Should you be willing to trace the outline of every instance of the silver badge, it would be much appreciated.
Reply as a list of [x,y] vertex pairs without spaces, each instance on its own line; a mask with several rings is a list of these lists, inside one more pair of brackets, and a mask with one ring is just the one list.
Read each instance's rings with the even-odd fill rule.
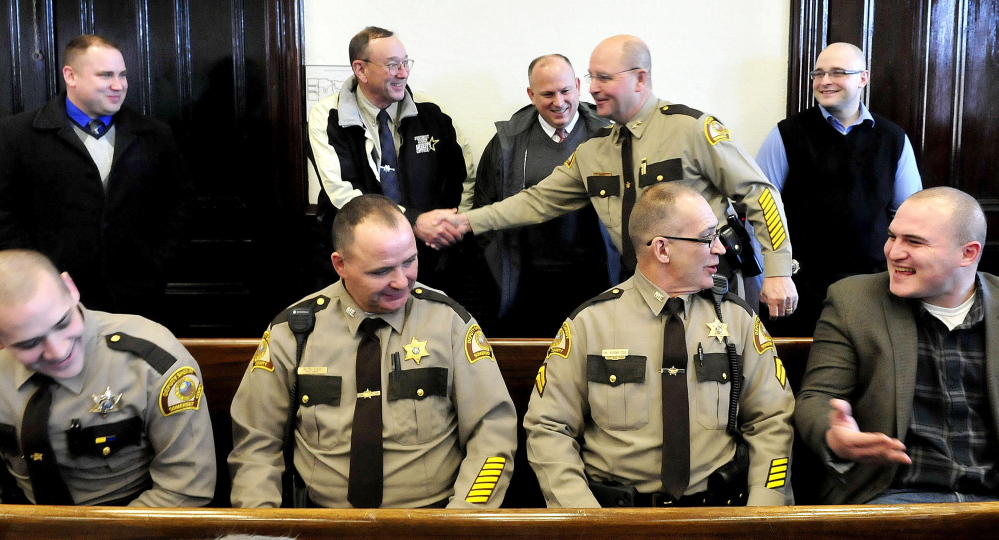
[[94,413],[98,413],[105,417],[110,413],[120,411],[118,406],[123,394],[113,395],[108,386],[106,390],[102,395],[92,395],[94,406],[88,411]]

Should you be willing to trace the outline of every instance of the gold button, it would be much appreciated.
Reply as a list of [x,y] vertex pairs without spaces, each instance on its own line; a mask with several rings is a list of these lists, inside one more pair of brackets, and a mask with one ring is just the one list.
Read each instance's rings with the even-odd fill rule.
[[601,196],[605,196],[606,194],[606,190],[600,190],[599,195]]
[[657,181],[661,181],[665,178],[661,175],[658,175],[657,177]]
[[422,288],[417,288],[413,291],[417,294],[422,294],[423,291]]
[[617,379],[616,375],[612,375],[614,374],[610,375],[609,379],[611,383],[615,383]]
[[619,293],[620,289],[616,288],[612,290],[612,293],[616,294]]
[[112,342],[116,342],[120,341],[121,337],[120,335],[116,334],[112,336],[111,335],[110,341]]
[[321,306],[325,304],[325,299],[323,298],[319,298],[316,300],[316,304]]
[[424,396],[425,391],[421,388],[422,389],[418,389],[416,393],[420,397]]
[[307,404],[309,401],[309,396],[307,395],[303,395],[302,398],[302,402],[303,404]]
[[106,456],[110,455],[111,451],[110,447],[104,447],[102,450],[103,455]]
[[727,379],[727,373],[723,373],[722,376],[723,379]]
[[663,112],[664,111],[668,110],[669,106],[667,105],[666,105],[662,107]]

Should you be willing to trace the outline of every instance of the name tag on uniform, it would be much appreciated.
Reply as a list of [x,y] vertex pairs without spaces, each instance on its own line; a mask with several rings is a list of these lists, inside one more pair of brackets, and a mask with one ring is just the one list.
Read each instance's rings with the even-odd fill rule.
[[605,349],[601,351],[601,356],[608,360],[619,360],[623,359],[627,357],[629,353],[629,349]]
[[327,375],[327,367],[298,367],[297,372],[300,375]]

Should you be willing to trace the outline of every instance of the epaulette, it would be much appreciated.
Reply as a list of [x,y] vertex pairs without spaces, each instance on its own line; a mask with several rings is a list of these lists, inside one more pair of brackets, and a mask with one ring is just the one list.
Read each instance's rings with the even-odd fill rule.
[[[755,310],[753,310],[745,299],[738,295],[728,290],[723,296],[722,301],[730,301],[735,303],[747,311],[751,315],[755,315]],[[700,294],[713,303],[714,301],[714,295],[711,288],[702,291]]]
[[288,314],[294,309],[304,307],[308,307],[315,313],[324,309],[329,306],[330,302],[328,297],[320,295],[315,297],[304,300],[288,308],[284,311],[278,314],[271,322],[271,327],[288,321]]
[[623,294],[623,290],[619,287],[615,287],[585,302],[574,310],[569,316],[569,319],[572,320],[584,309],[594,304],[613,299],[618,298]]
[[609,136],[612,132],[612,124],[601,128],[595,133],[590,138],[597,138]]
[[113,350],[131,353],[142,358],[161,375],[165,374],[170,367],[176,362],[176,357],[151,341],[139,338],[120,332],[116,332],[105,337],[106,345]]
[[682,104],[671,104],[660,107],[660,112],[665,115],[682,114],[692,117],[696,119],[701,117],[703,114],[702,112]]
[[471,319],[469,312],[453,299],[446,295],[430,289],[422,287],[415,287],[412,292],[413,296],[417,298],[446,304],[452,308],[462,319],[464,323],[468,323]]

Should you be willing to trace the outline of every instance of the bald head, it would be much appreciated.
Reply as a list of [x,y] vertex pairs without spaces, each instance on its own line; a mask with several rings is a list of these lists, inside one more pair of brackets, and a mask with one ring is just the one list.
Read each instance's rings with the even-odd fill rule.
[[824,63],[830,63],[830,65],[839,65],[842,69],[855,70],[863,70],[867,69],[866,59],[863,51],[853,44],[842,42],[837,42],[829,45],[821,52],[815,64]]
[[598,51],[607,55],[617,55],[623,66],[625,63],[628,67],[642,68],[651,74],[651,56],[648,47],[642,39],[632,35],[618,35],[604,39],[594,50],[595,55]]
[[924,189],[910,196],[903,204],[910,203],[920,203],[944,209],[949,217],[948,222],[939,224],[943,229],[952,228],[955,244],[962,245],[971,242],[978,242],[984,245],[986,241],[987,231],[987,221],[979,202],[972,196],[955,188],[943,186]]
[[5,250],[0,252],[0,306],[6,307],[23,303],[34,297],[40,286],[48,280],[54,280],[69,294],[60,276],[59,272],[46,256],[36,251],[28,250]]

